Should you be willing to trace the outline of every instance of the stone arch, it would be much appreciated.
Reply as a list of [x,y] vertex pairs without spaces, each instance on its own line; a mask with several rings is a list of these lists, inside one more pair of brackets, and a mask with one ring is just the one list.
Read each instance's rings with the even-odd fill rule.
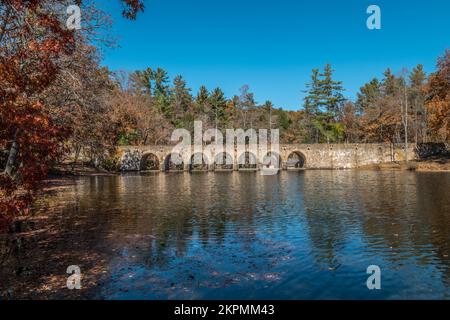
[[[209,163],[208,159],[204,153],[196,153],[192,155],[190,159],[189,168],[190,171],[195,170],[200,170],[207,171],[208,169],[208,163]],[[195,159],[195,157],[198,157],[198,159]],[[201,159],[201,163],[200,161]]]
[[222,153],[217,154],[215,158],[214,165],[214,169],[225,170],[233,170],[234,164],[233,158],[229,153],[225,152],[220,152]]
[[184,170],[184,162],[181,154],[177,153],[170,153],[165,157],[163,170],[166,171],[180,171]]
[[141,154],[138,150],[126,150],[123,155],[120,161],[120,167],[121,171],[127,172],[128,171],[139,171],[140,169],[140,164],[142,155]]
[[242,153],[238,159],[238,169],[257,169],[258,165],[257,157],[251,152],[247,151],[243,153]]
[[298,151],[293,151],[295,152],[291,152],[288,156],[286,164],[287,169],[297,169],[304,168],[306,164],[306,158],[304,154],[302,152]]
[[140,170],[143,171],[152,171],[159,170],[160,168],[160,162],[156,154],[149,152],[143,154],[140,163]]
[[266,167],[270,167],[281,168],[282,165],[281,158],[280,154],[277,153],[272,151],[268,151],[266,155],[265,154],[261,160],[262,164],[262,165]]

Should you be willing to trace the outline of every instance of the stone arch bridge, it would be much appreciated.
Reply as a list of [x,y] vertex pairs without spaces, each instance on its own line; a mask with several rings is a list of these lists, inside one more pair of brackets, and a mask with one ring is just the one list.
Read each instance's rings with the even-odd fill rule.
[[[221,170],[258,170],[270,159],[277,158],[281,169],[346,169],[359,167],[372,164],[378,164],[405,160],[405,153],[402,145],[382,144],[284,144],[279,146],[279,153],[265,153],[255,154],[247,149],[239,154],[236,148],[233,153],[217,152],[212,149],[209,153],[204,152],[196,154],[201,160],[194,163],[194,150],[192,146],[178,151],[180,161],[173,161],[173,146],[154,145],[138,146],[119,146],[118,154],[122,171],[156,171]],[[408,156],[410,160],[416,157],[413,146],[408,149]],[[221,162],[219,158],[226,160]]]

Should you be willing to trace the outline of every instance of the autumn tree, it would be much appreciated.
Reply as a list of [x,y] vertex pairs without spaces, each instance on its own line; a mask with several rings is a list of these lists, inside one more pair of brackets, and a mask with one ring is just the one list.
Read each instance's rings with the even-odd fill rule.
[[345,141],[347,143],[354,143],[359,141],[361,134],[360,127],[360,115],[358,114],[356,105],[352,102],[348,101],[344,103],[339,121],[342,125],[344,131]]
[[436,141],[449,142],[450,138],[450,76],[450,50],[446,50],[445,54],[438,59],[437,68],[438,70],[434,73],[430,75],[429,80],[425,87],[424,91],[426,95],[427,124],[430,132],[431,138]]
[[403,109],[406,105],[405,96],[407,92],[406,83],[404,77],[396,77],[389,68],[384,73],[380,83],[377,79],[373,79],[362,87],[357,95],[356,107],[360,116],[360,127],[362,131],[362,140],[365,142],[383,142],[400,143],[405,136],[403,128],[404,114]]
[[[0,177],[0,220],[27,212],[34,195],[39,189],[40,183],[47,175],[49,166],[57,160],[64,151],[64,143],[68,135],[68,130],[57,123],[46,111],[46,105],[42,95],[55,81],[62,69],[60,62],[62,57],[71,56],[75,51],[78,38],[76,32],[66,29],[64,18],[60,16],[61,6],[68,5],[67,1],[36,0],[32,1],[18,0],[0,0],[1,25],[0,23],[0,148],[8,153],[4,169]],[[134,0],[123,0],[123,15],[134,20],[137,12],[143,10],[142,2]],[[79,6],[84,1],[78,1]]]
[[137,94],[132,90],[125,90],[117,86],[108,96],[107,105],[111,111],[109,118],[110,124],[114,129],[115,135],[117,138],[117,144],[124,145],[131,145],[165,144],[169,142],[170,134],[174,128],[172,125],[157,108],[153,107],[154,99],[148,95],[142,94]]

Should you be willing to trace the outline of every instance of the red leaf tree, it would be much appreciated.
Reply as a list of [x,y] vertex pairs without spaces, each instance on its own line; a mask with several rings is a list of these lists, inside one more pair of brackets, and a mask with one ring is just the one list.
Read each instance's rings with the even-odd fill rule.
[[[0,153],[1,163],[3,167],[0,176],[0,227],[7,225],[11,218],[22,214],[26,214],[41,183],[47,176],[49,166],[59,159],[64,151],[65,141],[69,133],[67,129],[55,123],[45,111],[45,106],[39,95],[50,86],[60,71],[57,60],[63,55],[71,55],[74,51],[77,40],[75,31],[68,30],[59,16],[57,8],[61,6],[61,1],[43,0],[0,0]],[[123,4],[123,15],[130,19],[135,19],[137,13],[143,10],[143,4],[138,0],[120,0]],[[82,5],[82,1],[76,1],[77,5]]]

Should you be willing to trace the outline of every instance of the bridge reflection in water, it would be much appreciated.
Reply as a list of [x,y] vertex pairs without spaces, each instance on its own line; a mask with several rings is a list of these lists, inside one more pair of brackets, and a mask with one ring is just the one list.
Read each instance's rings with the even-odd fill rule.
[[[42,201],[34,211],[36,217],[37,241],[22,240],[20,248],[10,254],[0,270],[0,294],[15,283],[19,285],[10,293],[17,298],[55,298],[196,299],[450,299],[450,197],[450,174],[395,171],[337,170],[312,170],[295,172],[282,172],[276,176],[266,177],[256,174],[227,173],[183,174],[125,174],[120,176],[80,178],[72,185]],[[65,289],[66,267],[73,264],[79,265],[83,274],[83,291]],[[366,286],[368,265],[378,265],[382,271],[382,289],[370,291]]]

